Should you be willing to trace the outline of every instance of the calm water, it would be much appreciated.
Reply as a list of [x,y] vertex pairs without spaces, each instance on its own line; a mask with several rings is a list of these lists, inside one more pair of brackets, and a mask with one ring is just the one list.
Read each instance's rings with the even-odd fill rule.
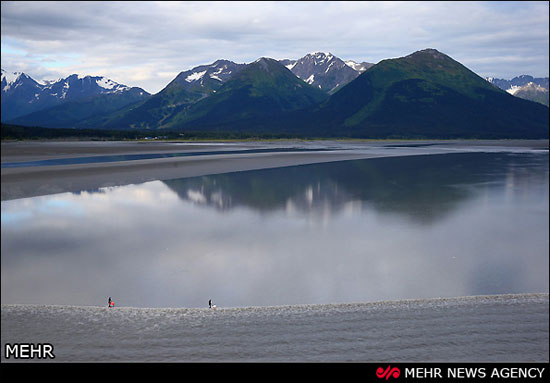
[[219,308],[234,307],[337,303],[515,293],[548,292],[549,278],[548,202],[549,198],[548,152],[535,153],[467,153],[358,160],[215,175],[6,201],[1,203],[1,304],[26,304],[104,306],[111,295],[118,306],[190,308],[206,307],[210,298]]

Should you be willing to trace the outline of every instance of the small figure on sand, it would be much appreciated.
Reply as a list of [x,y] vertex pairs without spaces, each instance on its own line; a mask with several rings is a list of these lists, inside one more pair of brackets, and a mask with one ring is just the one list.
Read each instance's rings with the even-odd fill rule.
[[114,307],[114,301],[110,298],[112,297],[109,297],[108,302],[108,307],[110,307],[110,308]]

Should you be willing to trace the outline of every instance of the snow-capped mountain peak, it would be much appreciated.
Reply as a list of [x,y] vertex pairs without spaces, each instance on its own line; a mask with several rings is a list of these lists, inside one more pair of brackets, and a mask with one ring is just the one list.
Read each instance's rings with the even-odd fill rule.
[[346,64],[339,58],[328,52],[316,51],[318,52],[312,52],[297,60],[281,60],[280,62],[290,70],[298,77],[307,83],[329,93],[332,93],[358,76],[360,72]]
[[1,76],[2,92],[6,92],[10,89],[14,89],[21,85],[21,82],[25,80],[30,80],[34,82],[29,76],[22,72],[11,72],[1,69]]
[[328,63],[336,57],[329,52],[313,52],[308,54],[301,60],[310,60],[312,61],[314,65],[323,65]]
[[22,73],[23,72],[9,72],[3,69],[1,69],[1,81],[4,82],[4,80],[9,84],[11,84],[17,80],[19,78]]

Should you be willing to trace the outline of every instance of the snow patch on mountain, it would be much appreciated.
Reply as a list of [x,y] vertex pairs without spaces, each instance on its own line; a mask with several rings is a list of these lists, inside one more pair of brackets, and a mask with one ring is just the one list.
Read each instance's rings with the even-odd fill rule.
[[[210,78],[217,80],[221,82],[224,81],[217,75],[219,75],[225,70],[227,70],[227,65],[222,65],[224,66],[217,67],[217,70],[209,75]],[[216,68],[216,66],[215,65],[211,66]],[[227,73],[229,74],[232,72],[230,71]]]
[[521,87],[522,86],[513,85],[508,89],[505,91],[508,92],[510,94],[514,95]]
[[124,90],[130,89],[129,87],[121,85],[111,80],[104,77],[100,77],[100,78],[96,80],[96,84],[101,87],[107,90],[123,91]]
[[36,82],[40,85],[44,87],[50,87],[54,84],[59,82],[64,79],[62,78],[58,78],[54,80],[41,79],[43,80],[36,80]]
[[286,68],[292,71],[292,70],[296,64],[297,62],[295,61],[289,64],[285,65]]
[[361,73],[365,71],[374,64],[366,63],[358,63],[352,60],[348,60],[344,62],[346,63],[345,64],[356,71]]
[[191,82],[201,79],[207,71],[205,70],[206,71],[199,72],[195,72],[191,74],[184,79],[186,80],[184,81]]

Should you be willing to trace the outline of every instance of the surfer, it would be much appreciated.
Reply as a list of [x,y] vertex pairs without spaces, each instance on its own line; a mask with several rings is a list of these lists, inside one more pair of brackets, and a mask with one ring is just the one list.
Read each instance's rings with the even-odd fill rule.
[[212,302],[210,298],[209,301],[209,308],[212,308]]
[[111,297],[109,297],[108,302],[108,307],[113,307],[114,305],[114,301],[112,301]]

